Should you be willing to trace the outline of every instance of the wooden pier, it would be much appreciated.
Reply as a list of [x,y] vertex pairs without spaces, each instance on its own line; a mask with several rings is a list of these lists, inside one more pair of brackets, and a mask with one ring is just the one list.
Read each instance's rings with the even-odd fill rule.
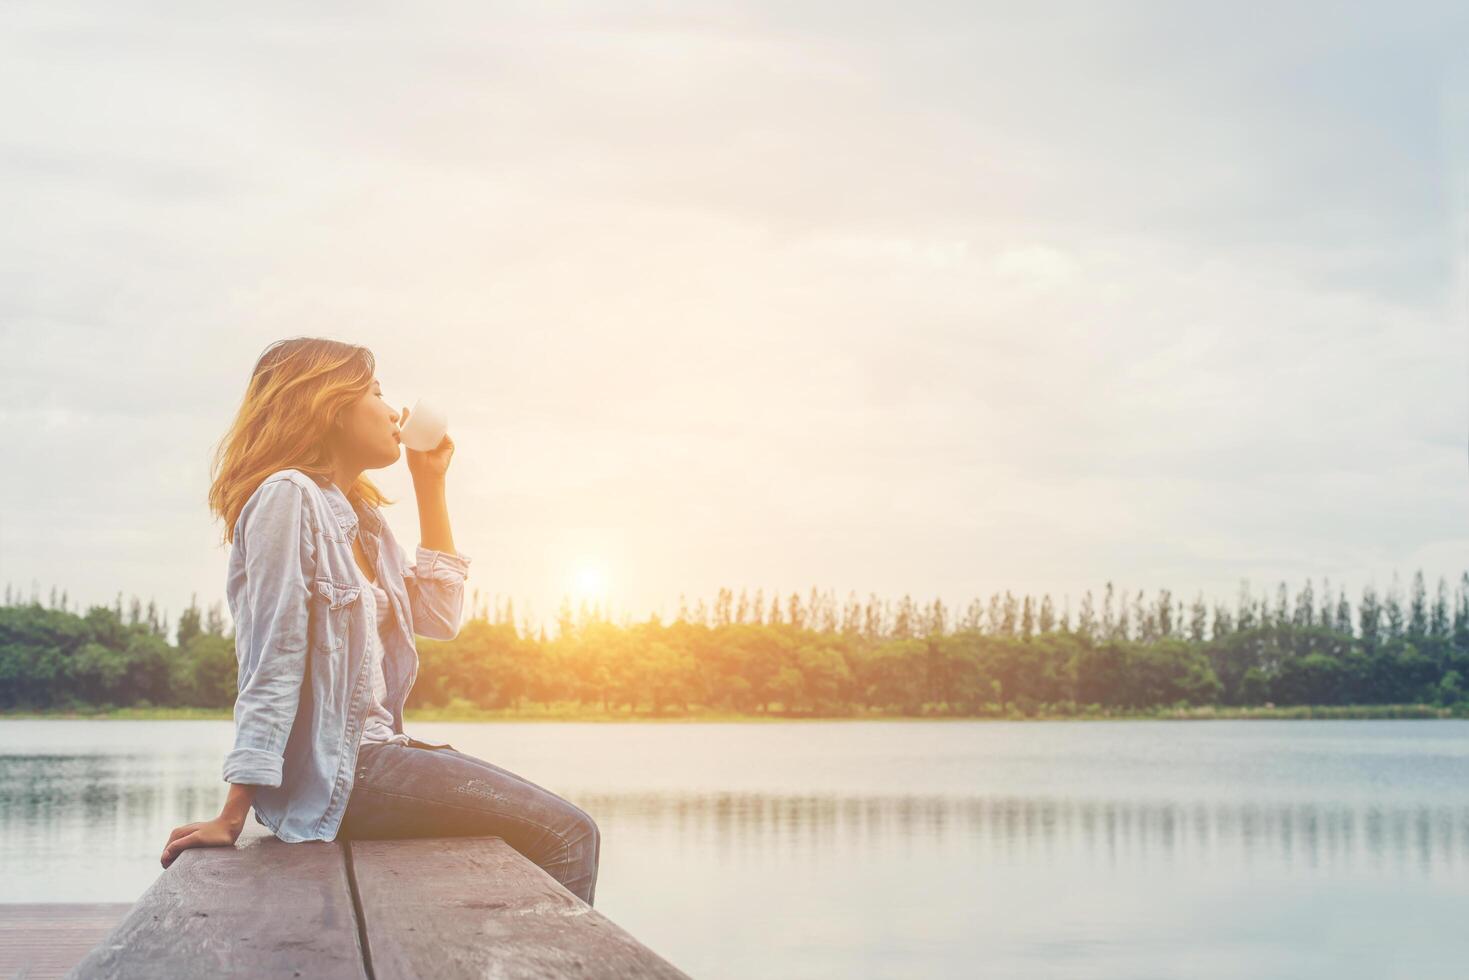
[[60,980],[104,937],[116,926],[132,907],[132,903],[2,903],[0,907],[0,980]]
[[252,820],[234,847],[191,848],[181,853],[105,938],[66,976],[78,980],[97,978],[287,977],[374,980],[487,977],[508,978],[688,978],[683,973],[573,894],[497,837],[472,837],[284,844]]

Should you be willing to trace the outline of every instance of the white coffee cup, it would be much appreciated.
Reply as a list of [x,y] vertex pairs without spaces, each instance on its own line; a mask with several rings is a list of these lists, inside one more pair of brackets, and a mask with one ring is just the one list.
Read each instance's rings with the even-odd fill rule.
[[401,441],[404,446],[415,451],[430,451],[438,447],[447,432],[447,417],[445,412],[434,403],[421,397],[415,404],[409,413],[407,421],[400,430]]

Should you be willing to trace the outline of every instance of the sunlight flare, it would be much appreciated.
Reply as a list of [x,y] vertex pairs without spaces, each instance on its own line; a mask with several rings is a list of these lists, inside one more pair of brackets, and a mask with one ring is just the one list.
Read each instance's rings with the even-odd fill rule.
[[571,581],[573,598],[578,601],[584,600],[599,603],[605,600],[607,595],[607,575],[603,563],[590,559],[585,559],[578,562]]

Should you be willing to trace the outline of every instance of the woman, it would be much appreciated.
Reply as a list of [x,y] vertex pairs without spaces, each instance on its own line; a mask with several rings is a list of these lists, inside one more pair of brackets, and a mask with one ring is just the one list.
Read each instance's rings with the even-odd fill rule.
[[174,828],[160,860],[166,869],[184,848],[235,844],[252,804],[258,820],[283,841],[454,836],[499,836],[588,904],[593,903],[599,857],[600,829],[586,812],[529,780],[445,744],[422,742],[403,732],[403,708],[419,669],[414,634],[447,641],[458,634],[469,558],[453,546],[445,494],[445,474],[455,445],[447,435],[432,452],[406,451],[418,508],[421,541],[410,566],[378,506],[388,502],[362,472],[394,464],[400,457],[399,414],[383,400],[369,349],[330,340],[297,337],[271,345],[258,360],[236,421],[216,452],[210,509],[223,519],[231,549],[227,584],[239,667],[234,747],[224,760],[223,777],[231,786],[219,817]]

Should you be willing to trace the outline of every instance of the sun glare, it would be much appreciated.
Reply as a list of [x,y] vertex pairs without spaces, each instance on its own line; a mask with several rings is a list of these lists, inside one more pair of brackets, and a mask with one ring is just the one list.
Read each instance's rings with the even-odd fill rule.
[[578,565],[572,579],[573,595],[576,600],[585,600],[599,602],[605,599],[607,590],[607,577],[601,565],[592,561],[582,561]]

